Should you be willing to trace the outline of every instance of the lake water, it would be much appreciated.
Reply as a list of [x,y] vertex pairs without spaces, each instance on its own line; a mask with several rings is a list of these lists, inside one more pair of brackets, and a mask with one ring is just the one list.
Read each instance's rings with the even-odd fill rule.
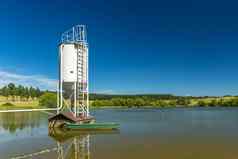
[[59,131],[48,133],[48,127],[47,114],[37,112],[31,113],[0,113],[0,159],[59,159],[161,159],[238,159],[238,108],[175,108],[173,109],[103,109],[93,110],[91,114],[96,117],[97,121],[118,122],[121,126],[120,131],[108,132],[89,132],[79,133],[75,132],[65,134]]

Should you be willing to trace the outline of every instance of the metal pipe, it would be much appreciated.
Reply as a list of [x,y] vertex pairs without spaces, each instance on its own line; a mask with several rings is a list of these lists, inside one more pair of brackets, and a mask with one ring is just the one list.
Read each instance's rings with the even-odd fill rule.
[[77,85],[76,87],[76,82],[74,82],[74,113],[76,118],[77,116],[77,103],[76,100],[77,102],[76,91]]
[[0,110],[0,113],[11,112],[26,112],[39,111],[50,111],[57,110],[57,108],[43,108],[41,109],[26,109],[12,110]]
[[89,116],[89,76],[88,72],[89,68],[89,58],[88,51],[88,47],[84,48],[86,49],[86,56],[87,64],[86,68],[87,66],[86,72],[87,70],[86,74],[86,78],[87,82],[86,86],[87,96],[87,100],[86,98],[87,102],[86,100],[87,107],[86,105],[87,109],[87,116]]
[[63,89],[62,86],[63,88],[62,75],[62,54],[61,56],[62,52],[62,47],[64,46],[60,46],[60,108],[64,107],[63,106]]
[[57,87],[57,114],[59,114],[59,82],[58,80]]

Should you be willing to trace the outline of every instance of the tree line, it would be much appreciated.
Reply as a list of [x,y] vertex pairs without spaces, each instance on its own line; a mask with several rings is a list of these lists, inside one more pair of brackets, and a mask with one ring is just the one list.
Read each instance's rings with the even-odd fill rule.
[[13,83],[9,83],[9,84],[1,88],[0,89],[0,95],[1,95],[7,98],[8,101],[9,99],[9,98],[13,101],[18,100],[16,99],[23,100],[29,100],[30,98],[32,99],[40,97],[43,93],[38,87],[35,88],[31,86],[29,87],[21,85],[16,85]]
[[178,97],[179,96],[175,96],[171,94],[138,94],[126,95],[122,95],[112,94],[114,95],[108,94],[104,94],[90,93],[90,100],[109,100],[117,98],[121,98],[126,99],[124,98],[131,99],[143,98],[152,99],[171,99],[169,100],[173,99],[177,99]]
[[138,98],[120,98],[104,99],[100,100],[98,99],[94,100],[91,102],[91,106],[98,107],[108,106],[112,106],[139,107],[151,106],[152,107],[213,107],[217,106],[228,107],[237,107],[238,105],[238,98],[234,97],[229,99],[223,98],[225,97],[211,99],[207,98],[193,98],[195,99],[184,97],[180,97],[176,99],[157,99],[149,98],[143,97],[145,98],[136,97]]
[[[98,94],[92,93],[94,94],[90,94],[90,105],[95,107],[112,106],[138,107],[150,106],[155,107],[175,107],[179,106],[184,107],[189,107],[198,106],[203,107],[210,106],[208,107],[219,106],[224,106],[228,107],[233,106],[238,106],[238,96],[229,96],[229,95],[221,97],[216,97],[206,96],[202,97],[182,96],[176,96],[169,94],[150,94],[128,95],[118,95]],[[22,100],[26,101],[30,99],[35,99],[35,98],[39,99],[39,104],[43,106],[55,106],[56,100],[56,92],[42,91],[37,87],[36,88],[31,86],[30,87],[19,85],[15,85],[14,83],[10,83],[0,89],[0,95],[4,96],[8,99],[13,101],[18,100]]]
[[180,105],[180,106],[184,106],[189,104],[190,102],[190,100],[185,98],[171,99],[156,99],[148,97],[137,97],[133,98],[114,98],[107,100],[96,100],[92,101],[91,105],[95,107],[110,106],[118,106],[135,107],[142,107],[146,106],[161,107],[172,107]]

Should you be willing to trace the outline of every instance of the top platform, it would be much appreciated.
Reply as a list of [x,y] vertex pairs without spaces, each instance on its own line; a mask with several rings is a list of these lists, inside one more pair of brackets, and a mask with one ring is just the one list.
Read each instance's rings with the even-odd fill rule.
[[64,32],[61,36],[61,43],[83,43],[87,44],[87,37],[86,26],[84,25],[77,25],[75,26],[74,26],[68,30]]

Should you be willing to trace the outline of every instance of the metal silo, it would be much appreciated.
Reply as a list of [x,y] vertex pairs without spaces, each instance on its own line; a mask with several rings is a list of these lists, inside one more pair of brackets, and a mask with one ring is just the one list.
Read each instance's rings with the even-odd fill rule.
[[61,110],[66,108],[75,114],[75,116],[82,115],[89,116],[89,104],[88,81],[88,48],[86,32],[86,27],[83,25],[77,25],[62,34],[61,38],[61,42],[59,46],[59,76],[58,99],[58,106]]

